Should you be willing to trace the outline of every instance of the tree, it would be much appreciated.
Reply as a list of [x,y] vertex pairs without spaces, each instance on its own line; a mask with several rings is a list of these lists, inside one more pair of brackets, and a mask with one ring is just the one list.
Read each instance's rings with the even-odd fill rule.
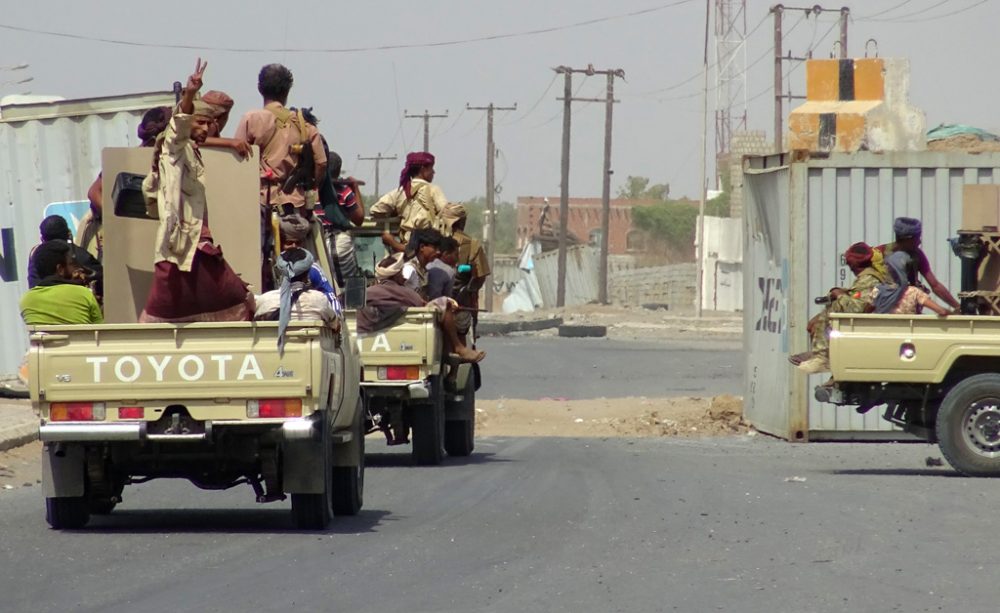
[[[495,238],[496,242],[495,253],[502,254],[512,254],[517,252],[516,225],[516,208],[512,203],[496,201],[495,206],[496,217]],[[485,197],[478,197],[464,202],[467,212],[466,233],[480,240],[484,238],[483,231],[484,221],[486,217],[486,202]]]
[[653,200],[666,201],[668,197],[670,189],[669,184],[656,184],[650,185],[650,179],[645,177],[629,175],[626,179],[624,185],[618,188],[617,193],[618,198],[637,200],[640,199],[649,199]]

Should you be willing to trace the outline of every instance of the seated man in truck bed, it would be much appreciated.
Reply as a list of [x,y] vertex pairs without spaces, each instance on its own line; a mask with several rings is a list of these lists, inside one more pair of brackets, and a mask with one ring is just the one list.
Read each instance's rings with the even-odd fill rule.
[[907,280],[910,285],[917,285],[919,281],[919,276],[923,276],[932,292],[940,298],[948,305],[957,311],[960,307],[960,303],[937,278],[932,271],[928,258],[920,247],[922,238],[922,225],[919,219],[904,217],[894,219],[893,228],[895,236],[894,242],[875,247],[875,253],[872,264],[888,279],[890,272],[886,263],[889,257],[895,252],[905,252],[910,256],[910,260],[906,267]]
[[443,296],[427,302],[415,291],[406,286],[403,276],[404,258],[403,253],[395,253],[381,261],[376,267],[377,284],[368,288],[366,296],[366,306],[357,312],[357,328],[359,333],[369,333],[388,328],[395,324],[405,313],[407,308],[412,307],[433,306],[442,313],[441,325],[445,334],[446,350],[453,352],[462,360],[468,362],[479,362],[486,356],[485,352],[469,349],[458,336],[454,313],[457,304],[452,298]]
[[20,302],[21,315],[26,325],[103,324],[103,316],[94,294],[85,285],[71,244],[60,239],[43,243],[36,248],[30,260],[40,277],[38,283],[23,296]]
[[945,316],[949,313],[947,309],[937,304],[928,294],[918,287],[909,284],[907,269],[911,262],[910,255],[902,251],[893,252],[884,262],[891,273],[891,282],[880,284],[873,289],[874,308],[876,313],[890,314],[920,314],[924,306],[940,316]]
[[256,298],[255,320],[279,320],[278,341],[279,351],[283,351],[287,326],[291,320],[313,320],[322,322],[339,331],[340,316],[323,292],[312,288],[309,280],[310,272],[314,262],[313,256],[305,249],[294,247],[284,251],[277,260],[277,272],[280,285],[279,289],[269,291]]
[[876,269],[872,263],[874,251],[867,243],[859,242],[850,246],[844,254],[844,259],[850,269],[857,276],[849,289],[837,288],[831,289],[828,295],[829,302],[822,312],[813,317],[809,322],[807,328],[811,338],[811,351],[805,353],[789,356],[789,361],[803,371],[810,373],[824,372],[829,370],[829,336],[828,319],[830,313],[862,313],[872,311],[873,293],[876,286],[887,281],[888,277]]

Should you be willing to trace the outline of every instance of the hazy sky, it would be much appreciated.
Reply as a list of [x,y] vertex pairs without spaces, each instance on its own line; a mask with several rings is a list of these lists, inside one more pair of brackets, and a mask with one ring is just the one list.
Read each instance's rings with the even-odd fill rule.
[[[452,201],[485,194],[485,113],[464,110],[466,105],[519,105],[516,112],[497,113],[495,136],[500,153],[496,172],[503,198],[559,194],[562,77],[555,81],[554,66],[624,68],[628,80],[616,82],[612,191],[631,173],[671,184],[673,196],[697,194],[701,137],[701,77],[705,0],[623,0],[601,3],[560,0],[458,0],[327,2],[308,0],[284,3],[243,0],[152,2],[121,0],[4,2],[0,26],[73,34],[72,38],[0,28],[0,66],[29,63],[28,70],[0,71],[0,95],[29,91],[75,98],[167,89],[190,73],[198,56],[207,59],[206,89],[223,89],[236,99],[235,117],[260,103],[255,77],[262,64],[282,61],[295,73],[292,105],[311,106],[322,121],[320,128],[345,161],[345,171],[372,182],[374,165],[355,158],[379,153],[401,155],[421,148],[422,120],[401,119],[403,112],[449,112],[449,119],[431,121],[431,151],[438,156],[438,181]],[[928,128],[943,122],[961,122],[996,130],[1000,125],[995,113],[1000,88],[991,68],[1000,51],[1000,0],[840,0],[829,7],[850,6],[849,51],[852,56],[864,56],[864,40],[875,38],[882,57],[908,57],[911,62],[911,101],[926,111]],[[770,131],[772,126],[773,34],[769,1],[747,0],[749,127]],[[576,103],[573,108],[571,195],[600,196],[604,105]],[[791,10],[785,16],[785,49],[801,56],[812,46],[817,57],[827,57],[837,36],[836,12],[809,19]],[[574,75],[574,88],[580,97],[603,97],[605,77]],[[382,192],[396,183],[399,161],[383,163]],[[554,31],[451,45],[428,45],[542,29]],[[804,91],[804,69],[791,72],[793,88]],[[425,45],[407,49],[375,50],[386,45]],[[102,42],[85,38],[135,42],[142,46]],[[34,80],[21,86],[8,83],[28,76]],[[714,152],[714,135],[709,135],[709,156]],[[709,97],[710,113],[715,104],[714,91]]]

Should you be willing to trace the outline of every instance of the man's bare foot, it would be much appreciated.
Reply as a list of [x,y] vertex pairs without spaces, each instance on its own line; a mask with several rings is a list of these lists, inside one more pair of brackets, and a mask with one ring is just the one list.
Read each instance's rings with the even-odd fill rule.
[[486,355],[486,351],[478,351],[467,348],[457,349],[456,354],[460,357],[463,362],[473,363],[477,363],[483,360]]

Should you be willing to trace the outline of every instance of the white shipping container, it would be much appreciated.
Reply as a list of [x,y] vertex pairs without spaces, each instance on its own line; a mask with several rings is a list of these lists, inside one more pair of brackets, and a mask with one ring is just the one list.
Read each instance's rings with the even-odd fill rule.
[[892,221],[899,216],[915,217],[923,221],[923,248],[938,279],[956,295],[960,288],[960,263],[946,240],[956,235],[962,219],[962,193],[964,184],[1000,184],[1000,153],[908,152],[837,154],[811,159],[797,153],[744,158],[745,239],[743,264],[744,320],[746,360],[744,418],[763,431],[791,440],[911,439],[882,419],[878,407],[861,416],[850,408],[818,403],[813,397],[813,387],[824,382],[830,375],[805,375],[786,362],[788,354],[809,350],[806,322],[821,308],[812,301],[833,287],[850,285],[852,276],[841,255],[853,242],[866,241],[873,247],[893,240]]
[[27,348],[27,338],[20,316],[18,304],[27,287],[26,273],[29,252],[38,242],[38,227],[49,203],[86,200],[87,190],[100,171],[101,150],[106,147],[135,146],[139,145],[136,130],[143,113],[154,106],[173,106],[175,96],[170,92],[152,92],[132,95],[0,106],[0,326],[3,341],[0,345],[0,375],[15,372]]

